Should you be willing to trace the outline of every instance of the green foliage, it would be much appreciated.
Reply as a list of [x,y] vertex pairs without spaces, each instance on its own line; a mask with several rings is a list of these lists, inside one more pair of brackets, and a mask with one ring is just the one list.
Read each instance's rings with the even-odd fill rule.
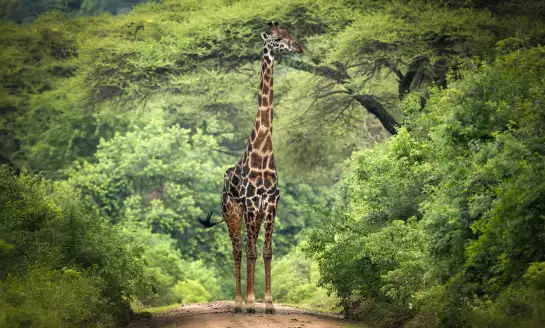
[[[196,218],[211,210],[220,206],[220,185],[224,171],[223,160],[216,155],[216,143],[214,139],[199,132],[192,134],[188,130],[175,126],[168,128],[159,122],[153,121],[143,127],[122,135],[118,134],[111,140],[101,142],[95,155],[96,162],[83,162],[66,171],[70,183],[80,194],[99,206],[113,223],[133,223],[145,228],[149,228],[155,233],[165,233],[175,237],[186,258],[195,258],[200,255],[212,262],[217,253],[224,249],[226,258],[227,254],[224,246],[227,235],[225,229],[206,231],[201,228]],[[202,252],[204,248],[215,252],[208,255]]]
[[[463,73],[463,79],[445,90],[434,90],[424,111],[413,108],[414,97],[407,101],[408,129],[402,129],[388,142],[354,155],[352,159],[352,172],[340,186],[341,196],[338,203],[308,235],[306,250],[315,257],[320,265],[321,283],[339,294],[353,314],[377,316],[384,326],[396,325],[394,318],[405,318],[410,326],[464,325],[509,327],[521,324],[530,327],[543,325],[541,296],[543,292],[541,268],[545,238],[543,159],[545,152],[542,126],[545,122],[541,104],[545,103],[543,96],[545,90],[543,48],[538,47],[502,55],[493,66],[483,65]],[[387,301],[390,307],[385,315],[382,305]]]
[[173,287],[172,293],[176,299],[177,303],[186,303],[184,304],[193,303],[203,303],[212,300],[211,296],[203,287],[198,281],[194,280],[185,280],[187,281],[180,282]]
[[[458,69],[460,58],[493,56],[495,43],[503,39],[517,39],[508,47],[520,47],[541,42],[545,30],[539,20],[527,20],[531,9],[517,9],[512,17],[496,16],[484,9],[468,9],[466,4],[448,5],[400,1],[374,2],[291,0],[280,5],[276,3],[216,1],[192,1],[174,0],[139,4],[125,15],[113,16],[108,14],[74,19],[61,11],[45,12],[36,21],[24,26],[5,24],[1,26],[0,105],[4,110],[0,117],[0,132],[7,137],[2,139],[1,161],[59,178],[57,171],[75,160],[92,156],[101,138],[111,139],[115,131],[124,132],[138,116],[154,107],[169,115],[168,122],[214,135],[221,146],[227,148],[231,154],[239,152],[247,136],[255,108],[255,91],[259,78],[257,60],[261,41],[259,33],[271,19],[280,21],[306,45],[305,58],[296,57],[277,66],[281,83],[277,85],[277,131],[284,131],[277,139],[278,160],[290,166],[294,176],[304,175],[315,180],[336,177],[329,171],[353,151],[373,144],[387,136],[381,125],[356,102],[354,96],[371,94],[379,98],[389,113],[400,121],[399,98],[412,90],[424,91],[431,80],[442,86],[447,68]],[[91,13],[129,8],[133,0],[69,0],[60,2],[68,12]],[[318,73],[330,70],[335,74],[320,75],[311,69],[300,69],[298,64],[319,64]],[[520,4],[515,8],[531,8],[533,4]],[[321,170],[320,175],[312,175],[315,169]]]
[[0,295],[0,306],[2,310],[0,317],[0,326],[7,327],[34,326],[39,327],[71,327],[94,321],[105,326],[113,326],[112,318],[103,313],[105,300],[101,295],[101,286],[105,282],[95,275],[87,276],[76,270],[72,269],[57,271],[40,268],[31,268],[28,273],[21,277],[10,277],[0,282],[0,287],[3,291]]
[[324,311],[335,311],[338,300],[335,295],[331,295],[324,289],[317,286],[320,276],[317,264],[310,259],[305,258],[304,254],[296,247],[291,252],[275,261],[272,270],[272,275],[274,279],[273,299],[278,302],[297,305]]
[[[18,176],[4,165],[0,169],[0,180],[3,187],[0,193],[1,210],[0,234],[6,249],[0,253],[0,270],[3,276],[2,287],[6,292],[1,301],[8,310],[2,318],[7,326],[16,326],[21,323],[39,326],[65,326],[78,325],[92,319],[109,326],[128,314],[126,301],[133,293],[136,287],[145,285],[142,276],[141,248],[116,229],[112,228],[103,218],[93,214],[93,210],[67,195],[57,194],[48,197],[44,188],[50,189],[39,177],[23,173]],[[68,312],[74,315],[67,318]]]
[[[233,298],[234,282],[230,242],[224,225],[203,232],[195,219],[212,209],[219,213],[222,174],[239,156],[254,120],[258,80],[260,35],[269,20],[278,20],[306,45],[304,55],[281,59],[275,73],[275,149],[282,192],[274,233],[273,293],[276,300],[333,310],[337,294],[349,314],[364,316],[377,325],[423,327],[522,323],[539,327],[543,286],[543,154],[543,47],[531,48],[544,41],[541,1],[327,1],[291,0],[282,2],[165,0],[142,3],[127,12],[136,0],[3,1],[0,19],[27,23],[0,25],[0,162],[56,180],[42,184],[39,177],[2,170],[1,215],[0,230],[1,286],[12,296],[0,298],[10,316],[0,316],[0,325],[39,323],[44,326],[80,325],[95,321],[110,325],[125,312],[128,299],[143,306]],[[376,144],[389,134],[361,102],[362,97],[379,101],[396,120],[406,125],[388,142]],[[301,240],[299,232],[311,228],[303,248],[316,259],[306,260],[291,248]],[[256,293],[261,298],[264,273],[260,261],[256,271]],[[50,292],[60,295],[53,311],[45,301]],[[335,195],[330,185],[344,175]],[[62,318],[70,311],[75,311],[69,322]],[[87,304],[79,313],[72,306]],[[22,293],[33,297],[11,298]],[[43,313],[55,312],[48,320]]]
[[131,238],[131,243],[141,246],[143,250],[142,255],[145,264],[142,269],[142,276],[148,284],[139,286],[134,292],[132,296],[141,304],[147,306],[153,306],[168,305],[174,303],[174,298],[171,292],[171,288],[179,281],[184,279],[183,261],[179,252],[174,248],[175,241],[167,236],[162,234],[154,234],[148,229],[128,226],[123,227],[123,233]]

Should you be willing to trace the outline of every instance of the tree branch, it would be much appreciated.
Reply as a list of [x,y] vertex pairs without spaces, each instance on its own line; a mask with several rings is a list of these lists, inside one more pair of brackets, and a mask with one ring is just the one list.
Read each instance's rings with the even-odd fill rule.
[[[344,86],[347,93],[362,105],[367,111],[375,116],[379,120],[386,130],[392,134],[396,134],[396,125],[400,125],[395,119],[376,98],[370,95],[360,95],[355,93],[348,85],[350,78],[346,68],[342,63],[338,62],[333,63],[335,68],[322,65],[317,61],[313,64],[301,61],[294,60],[289,57],[280,57],[278,62],[295,69],[304,71],[312,74],[330,79]],[[230,69],[234,69],[244,62],[260,60],[260,55],[250,55],[234,58],[221,58],[220,61]],[[214,58],[218,55],[212,52],[211,54],[199,57],[198,60],[204,60]],[[393,64],[390,68],[399,78],[404,76]]]
[[395,126],[400,125],[385,109],[381,103],[372,96],[368,95],[353,95],[354,99],[360,103],[367,111],[375,116],[382,123],[383,127],[393,135],[397,133]]
[[[312,65],[304,62],[289,60],[281,60],[282,63],[293,68],[305,71],[313,74],[331,79],[344,86],[347,92],[370,113],[374,115],[381,123],[385,129],[393,135],[397,133],[395,126],[399,126],[400,125],[395,119],[376,98],[370,95],[360,95],[355,93],[352,89],[347,86],[350,77],[341,63],[335,63],[336,69],[329,67]],[[397,72],[393,71],[398,75]]]

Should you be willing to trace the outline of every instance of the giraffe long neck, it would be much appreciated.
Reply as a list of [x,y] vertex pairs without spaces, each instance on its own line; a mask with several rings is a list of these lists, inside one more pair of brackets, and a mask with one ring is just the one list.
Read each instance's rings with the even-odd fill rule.
[[258,99],[258,109],[250,140],[252,145],[252,149],[265,155],[272,153],[272,131],[273,109],[273,74],[274,58],[266,48],[264,48],[261,66],[261,78]]

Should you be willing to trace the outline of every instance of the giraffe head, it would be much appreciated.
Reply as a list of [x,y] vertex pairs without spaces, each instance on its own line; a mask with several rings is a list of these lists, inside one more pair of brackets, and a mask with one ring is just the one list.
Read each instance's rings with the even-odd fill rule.
[[268,32],[261,33],[261,36],[264,41],[264,54],[267,54],[267,52],[274,56],[275,55],[283,53],[299,53],[303,52],[302,45],[293,37],[289,34],[288,30],[279,28],[279,22],[272,23],[272,22],[268,24],[270,28]]

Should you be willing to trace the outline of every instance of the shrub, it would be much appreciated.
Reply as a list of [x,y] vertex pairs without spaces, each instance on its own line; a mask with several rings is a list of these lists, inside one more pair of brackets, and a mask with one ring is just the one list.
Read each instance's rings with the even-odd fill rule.
[[[80,324],[88,320],[111,324],[130,315],[127,301],[137,286],[144,285],[142,265],[141,248],[131,243],[129,238],[111,226],[91,208],[74,199],[73,195],[58,186],[54,188],[37,175],[30,175],[24,172],[18,175],[9,167],[0,166],[0,183],[3,187],[0,191],[0,239],[3,245],[0,251],[0,270],[5,277],[1,285],[9,292],[2,297],[9,310],[4,319],[7,326],[19,324],[33,307],[39,310],[35,315],[28,315],[28,319],[40,326]],[[82,306],[78,311],[74,306]]]
[[177,283],[172,289],[172,293],[175,298],[177,302],[185,304],[190,303],[203,303],[211,300],[211,296],[198,281],[194,280],[185,280]]

